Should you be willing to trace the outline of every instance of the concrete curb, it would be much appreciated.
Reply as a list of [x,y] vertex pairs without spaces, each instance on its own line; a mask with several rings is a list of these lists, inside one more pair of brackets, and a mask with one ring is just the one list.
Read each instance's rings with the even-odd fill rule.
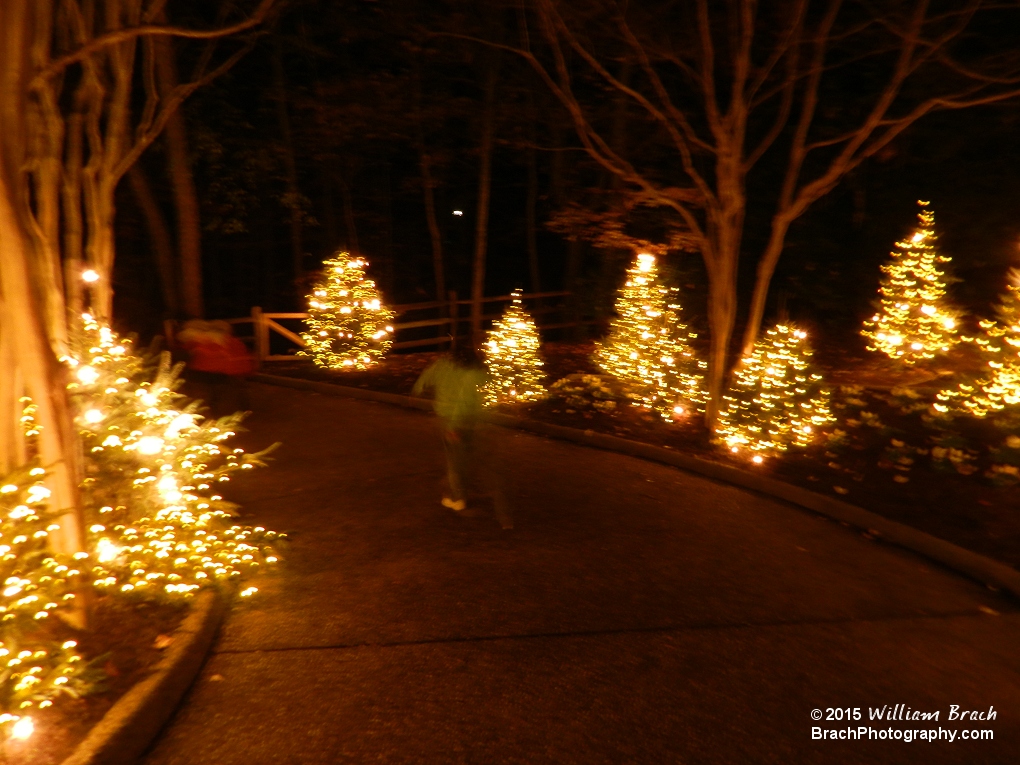
[[176,709],[177,705],[194,680],[202,666],[223,618],[226,608],[226,597],[215,591],[204,591],[197,594],[191,612],[173,634],[173,641],[150,675],[136,684],[113,705],[75,750],[61,765],[129,765],[136,762],[154,740]]
[[[768,477],[723,464],[679,453],[669,449],[587,430],[581,430],[499,413],[490,415],[490,421],[495,424],[666,464],[772,497],[867,531],[891,543],[919,554],[995,589],[1006,591],[1020,598],[1020,572],[1011,567],[928,534],[843,501],[823,495]],[[252,379],[259,382],[343,397],[356,398],[423,410],[431,410],[431,401],[399,395],[275,375],[259,374]]]

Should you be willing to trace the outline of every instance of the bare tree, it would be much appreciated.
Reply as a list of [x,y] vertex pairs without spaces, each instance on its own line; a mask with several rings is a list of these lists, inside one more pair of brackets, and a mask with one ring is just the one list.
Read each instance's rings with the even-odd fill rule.
[[203,32],[149,23],[165,4],[164,0],[6,0],[0,4],[0,239],[3,243],[0,277],[0,471],[18,466],[31,456],[25,446],[21,419],[24,396],[31,399],[38,431],[36,456],[46,470],[54,509],[63,515],[55,545],[63,552],[84,548],[83,525],[78,490],[83,475],[80,450],[66,391],[65,366],[58,360],[67,350],[68,308],[81,309],[84,298],[79,282],[84,265],[96,270],[101,278],[91,302],[98,313],[108,317],[112,298],[114,192],[119,179],[157,135],[184,97],[230,66],[246,51],[244,47],[213,68],[211,47],[197,78],[160,98],[153,83],[151,55],[143,58],[144,108],[136,124],[130,123],[138,40],[152,36],[177,36],[211,40],[254,27],[264,18],[274,0],[263,0],[253,14],[239,23]]
[[[567,110],[583,146],[597,163],[648,202],[677,212],[697,242],[709,277],[710,358],[708,424],[714,426],[738,310],[737,279],[749,206],[770,209],[771,230],[764,250],[757,255],[757,275],[742,347],[748,353],[760,329],[770,282],[791,224],[854,169],[928,113],[1002,101],[1020,93],[1020,61],[1009,49],[966,54],[962,45],[982,11],[1003,14],[1001,30],[1020,23],[1016,10],[979,0],[965,0],[933,7],[929,0],[906,0],[878,5],[837,0],[802,0],[765,6],[751,0],[727,1],[527,0],[520,5],[520,45],[489,43],[523,56]],[[606,90],[626,97],[643,117],[645,135],[621,150],[612,139],[612,125],[602,112]],[[767,154],[769,163],[759,195],[751,196],[746,179]],[[629,78],[614,74],[620,61]]]

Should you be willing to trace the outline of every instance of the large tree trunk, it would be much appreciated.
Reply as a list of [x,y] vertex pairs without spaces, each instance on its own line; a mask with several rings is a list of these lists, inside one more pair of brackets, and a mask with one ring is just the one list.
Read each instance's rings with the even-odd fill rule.
[[482,321],[488,234],[488,223],[491,189],[491,167],[493,147],[495,114],[495,96],[497,77],[496,61],[491,61],[485,87],[485,101],[480,149],[478,192],[478,200],[472,278],[472,302],[471,311],[472,341],[476,346],[480,343]]
[[180,311],[178,297],[175,261],[173,251],[173,243],[168,226],[145,173],[139,164],[135,164],[128,170],[128,176],[135,198],[144,218],[159,275],[161,294],[165,310],[172,318],[178,318]]
[[[16,369],[4,368],[3,376],[22,377],[25,392],[37,406],[35,417],[39,427],[38,448],[39,460],[48,471],[47,482],[51,491],[51,508],[60,514],[60,530],[51,537],[55,548],[70,553],[84,549],[78,489],[82,475],[80,455],[68,402],[62,368],[53,351],[53,341],[46,329],[54,323],[44,313],[54,305],[44,301],[38,291],[52,284],[52,279],[43,280],[42,270],[52,268],[33,225],[28,190],[23,172],[27,156],[26,115],[28,105],[29,53],[34,34],[49,28],[39,24],[39,16],[50,11],[48,4],[27,0],[6,0],[0,4],[0,239],[4,247],[0,263],[0,326],[6,335],[4,355],[15,358]],[[21,427],[18,411],[0,410],[9,460],[18,456],[11,450],[12,431]]]
[[[177,108],[172,113],[165,127],[167,171],[171,184],[176,215],[182,305],[184,313],[193,318],[204,316],[200,209],[191,164],[186,125],[181,109]],[[172,40],[168,37],[158,37],[153,40],[154,53],[160,93],[165,97],[178,86],[176,56]],[[177,297],[167,307],[177,313]],[[150,224],[150,232],[155,243],[156,233]],[[173,285],[177,280],[167,282],[164,278],[163,285]]]

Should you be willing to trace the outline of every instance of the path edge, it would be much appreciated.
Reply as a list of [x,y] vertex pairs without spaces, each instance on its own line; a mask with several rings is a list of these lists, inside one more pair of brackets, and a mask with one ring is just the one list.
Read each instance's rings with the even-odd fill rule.
[[150,674],[127,691],[109,710],[61,765],[129,765],[138,761],[154,741],[194,681],[202,667],[224,617],[227,597],[218,590],[204,590],[197,594],[190,612],[172,635],[173,640]]
[[[890,543],[914,552],[982,583],[994,590],[1003,590],[1020,599],[1020,572],[1007,565],[916,529],[859,507],[776,479],[685,454],[666,448],[587,430],[583,430],[500,413],[491,413],[487,418],[494,424],[665,464],[778,499],[837,521],[848,524]],[[253,376],[253,381],[341,397],[361,399],[421,410],[432,410],[431,401],[407,396],[277,375],[261,373]]]

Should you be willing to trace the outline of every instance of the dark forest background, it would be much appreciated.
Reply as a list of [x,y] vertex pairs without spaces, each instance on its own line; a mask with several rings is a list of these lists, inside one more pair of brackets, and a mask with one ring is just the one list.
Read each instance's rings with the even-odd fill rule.
[[[596,224],[620,215],[622,192],[580,148],[566,114],[524,63],[464,37],[512,35],[513,11],[485,4],[423,0],[293,0],[283,4],[251,52],[231,71],[194,95],[183,108],[188,154],[201,216],[202,291],[207,318],[239,317],[256,305],[272,311],[299,311],[320,261],[340,248],[361,252],[390,304],[434,299],[433,251],[426,217],[422,160],[427,155],[443,249],[446,289],[469,295],[479,177],[480,147],[489,77],[494,77],[492,179],[486,294],[504,294],[515,288],[573,291],[577,310],[587,318],[605,317],[632,251],[625,247],[599,246],[576,235],[577,209],[588,210]],[[881,265],[894,243],[915,225],[918,198],[932,201],[943,252],[953,258],[951,296],[972,314],[988,315],[1009,268],[1020,261],[1020,164],[1017,151],[1020,104],[1010,103],[937,114],[922,121],[854,173],[794,225],[772,286],[766,321],[783,311],[820,332],[819,344],[853,341],[875,294]],[[161,285],[152,232],[131,184],[124,182],[118,192],[115,314],[121,327],[146,337],[159,333],[164,318],[186,318]],[[703,326],[706,279],[698,253],[673,248],[664,260],[681,288],[687,320]],[[161,138],[140,161],[172,240],[177,234],[166,144]],[[641,117],[606,93],[605,116],[619,141],[641,135]],[[638,211],[628,218],[629,234],[653,239],[662,234],[654,211]],[[770,211],[750,209],[746,249],[761,250]],[[202,20],[202,4],[185,2],[170,5],[173,22]],[[197,51],[178,41],[175,50],[177,69],[186,71]],[[771,171],[766,161],[751,176],[751,187]],[[741,273],[741,289],[750,292],[753,273]],[[654,143],[641,149],[654,157]]]

